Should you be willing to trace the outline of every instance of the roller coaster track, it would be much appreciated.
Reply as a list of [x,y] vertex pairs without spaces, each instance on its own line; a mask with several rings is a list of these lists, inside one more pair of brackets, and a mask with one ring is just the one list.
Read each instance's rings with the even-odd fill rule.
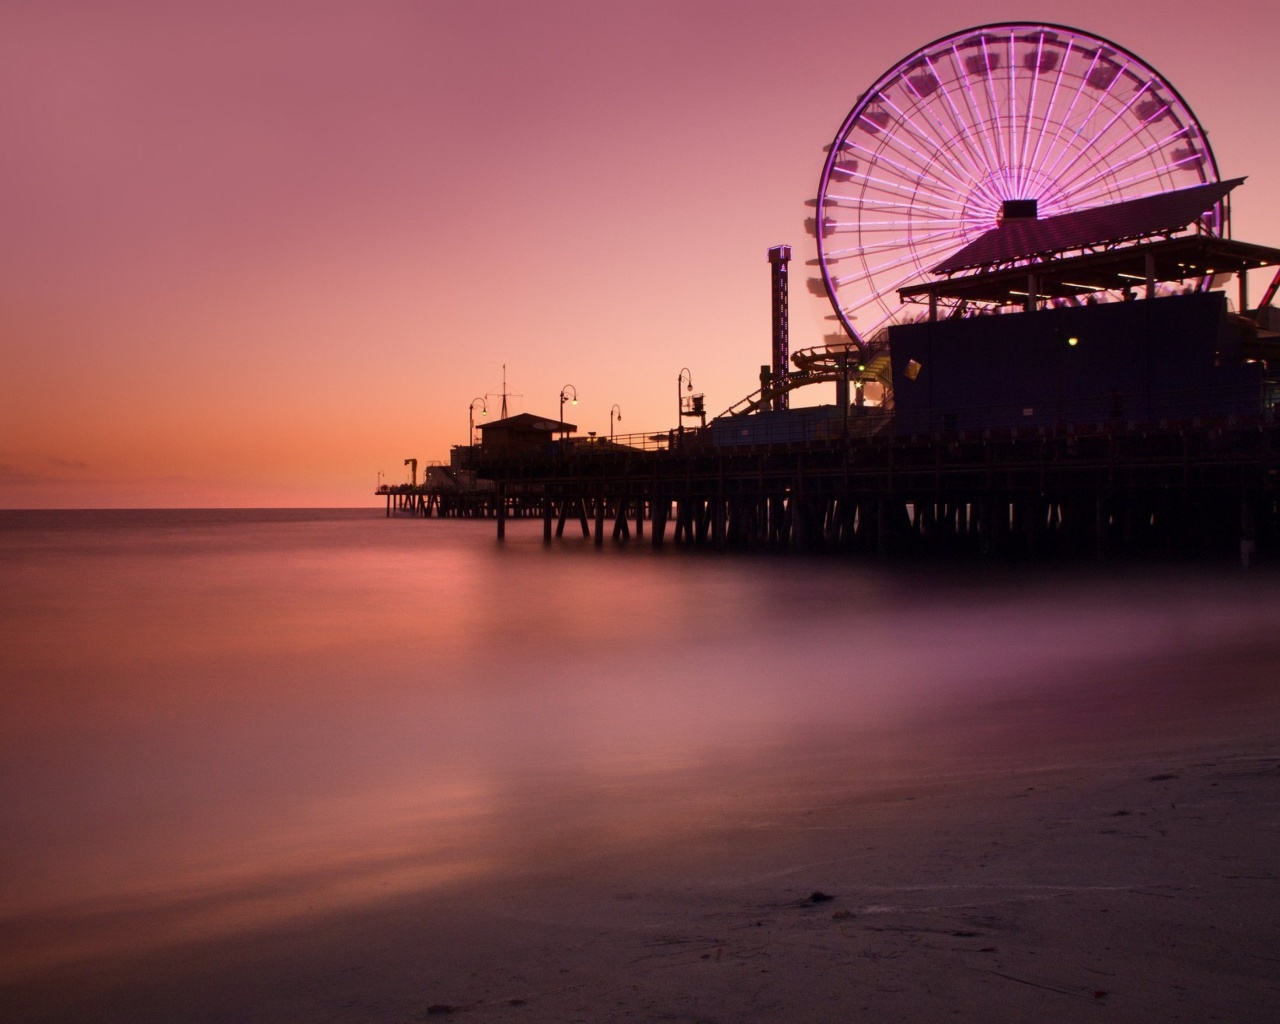
[[725,410],[721,417],[748,415],[767,408],[775,397],[812,384],[841,382],[847,374],[850,382],[877,382],[886,388],[886,394],[891,394],[892,381],[887,332],[880,332],[861,353],[855,343],[818,346],[797,351],[791,356],[797,370],[747,396]]

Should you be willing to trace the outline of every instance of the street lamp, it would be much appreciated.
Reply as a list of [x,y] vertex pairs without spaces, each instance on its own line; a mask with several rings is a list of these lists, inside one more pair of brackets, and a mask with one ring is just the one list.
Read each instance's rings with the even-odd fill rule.
[[612,441],[614,437],[614,420],[621,422],[621,415],[620,406],[616,403],[611,407],[610,414],[610,440]]
[[562,427],[562,437],[567,436],[567,430],[563,430],[563,408],[567,398],[571,398],[571,404],[575,406],[579,403],[576,388],[571,384],[567,384],[560,390],[559,400],[560,404],[559,409],[559,417]]
[[487,416],[487,406],[484,398],[477,397],[472,400],[469,406],[469,421],[468,446],[474,446],[475,442],[474,437],[474,412],[476,403],[480,402],[482,416]]
[[678,416],[677,421],[680,433],[683,433],[683,397],[681,392],[680,384],[687,382],[687,390],[692,393],[692,385],[691,372],[687,367],[683,367],[679,373],[677,383],[677,412]]
[[385,471],[379,470],[377,476],[378,474],[378,489],[380,492],[383,485],[383,479],[385,475]]

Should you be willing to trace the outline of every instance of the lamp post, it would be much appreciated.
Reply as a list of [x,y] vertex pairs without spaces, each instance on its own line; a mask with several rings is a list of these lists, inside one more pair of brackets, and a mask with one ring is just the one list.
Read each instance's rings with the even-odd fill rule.
[[378,474],[378,489],[380,492],[383,485],[383,479],[385,475],[385,471],[379,470],[377,476]]
[[560,404],[559,409],[559,417],[562,428],[562,437],[567,437],[567,430],[563,430],[563,409],[567,398],[571,398],[571,404],[575,406],[579,403],[576,388],[571,384],[567,384],[560,390],[559,400]]
[[683,434],[683,398],[680,385],[687,382],[687,391],[692,392],[692,383],[691,372],[687,367],[683,367],[679,373],[677,383],[677,410],[678,418],[677,420],[679,432]]
[[477,397],[472,400],[469,406],[469,421],[468,446],[474,446],[474,412],[476,403],[480,402],[482,416],[487,416],[487,405],[484,398]]
[[614,425],[615,417],[618,422],[621,422],[621,415],[620,406],[616,403],[611,407],[610,414],[610,440],[612,441],[614,437]]

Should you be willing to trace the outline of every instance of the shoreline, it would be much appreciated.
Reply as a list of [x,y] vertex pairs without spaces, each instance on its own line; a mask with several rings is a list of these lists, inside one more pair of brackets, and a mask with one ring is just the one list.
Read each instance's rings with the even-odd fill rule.
[[1247,650],[1213,650],[1191,663],[1148,665],[1026,693],[992,692],[963,713],[956,705],[864,737],[804,735],[698,785],[738,787],[743,798],[700,805],[672,781],[645,799],[689,804],[653,835],[625,832],[636,792],[594,793],[607,806],[531,818],[510,835],[501,871],[342,913],[304,912],[279,925],[135,955],[100,957],[12,981],[0,991],[0,1010],[12,1021],[193,1021],[228,1020],[402,1022],[438,1015],[485,1021],[653,1020],[724,1021],[924,1020],[952,1016],[1000,1021],[1093,1019],[1102,1007],[1126,1019],[1264,1021],[1275,1008],[1280,848],[1280,683],[1272,681],[1270,644]]

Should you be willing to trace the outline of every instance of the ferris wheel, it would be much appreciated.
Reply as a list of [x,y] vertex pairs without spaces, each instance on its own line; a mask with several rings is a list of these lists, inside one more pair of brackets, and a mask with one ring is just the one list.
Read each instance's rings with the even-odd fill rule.
[[[838,319],[853,339],[867,339],[906,315],[897,289],[929,278],[930,269],[981,234],[998,225],[1006,202],[1035,200],[1039,218],[1218,180],[1217,166],[1202,127],[1176,90],[1155,70],[1131,52],[1100,37],[1058,25],[1002,22],[947,35],[907,56],[885,73],[858,99],[829,148],[822,172],[811,231],[815,234],[821,278],[814,290],[828,294]],[[1220,208],[1202,226],[1211,234],[1222,234]]]

